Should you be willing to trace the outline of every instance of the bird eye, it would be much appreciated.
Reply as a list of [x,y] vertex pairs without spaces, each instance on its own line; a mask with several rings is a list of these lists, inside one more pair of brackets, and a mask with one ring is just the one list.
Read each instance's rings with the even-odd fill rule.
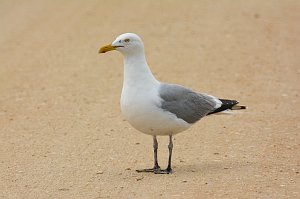
[[131,40],[129,39],[128,39],[123,40],[127,43]]

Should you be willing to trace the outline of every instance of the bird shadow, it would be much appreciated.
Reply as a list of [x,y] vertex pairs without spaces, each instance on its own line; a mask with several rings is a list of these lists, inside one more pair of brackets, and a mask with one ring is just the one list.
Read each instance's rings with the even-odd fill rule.
[[251,164],[247,164],[236,161],[237,162],[231,161],[213,161],[209,162],[204,162],[197,164],[188,164],[174,165],[174,169],[176,173],[186,173],[184,174],[191,173],[215,173],[213,174],[221,173],[225,173],[223,172],[229,173],[234,171],[239,170],[247,169],[247,167],[251,167]]

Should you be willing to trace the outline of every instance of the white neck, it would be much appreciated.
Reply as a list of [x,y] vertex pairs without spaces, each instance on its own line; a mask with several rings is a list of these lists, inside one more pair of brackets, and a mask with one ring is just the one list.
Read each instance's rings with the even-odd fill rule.
[[144,87],[150,86],[154,84],[159,83],[158,82],[153,75],[147,64],[145,56],[143,51],[139,51],[141,52],[130,54],[124,55],[124,76],[123,87],[126,86],[131,87],[135,87],[138,85]]

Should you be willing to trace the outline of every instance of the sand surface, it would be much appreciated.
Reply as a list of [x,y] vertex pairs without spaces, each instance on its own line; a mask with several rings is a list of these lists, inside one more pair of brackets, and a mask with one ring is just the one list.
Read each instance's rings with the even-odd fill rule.
[[[300,198],[300,60],[300,2],[296,0],[280,1],[263,1],[259,0],[241,1],[228,0],[214,1],[145,1],[102,1],[96,0],[82,1],[2,0],[0,4],[0,198],[208,198]],[[125,32],[135,32],[143,38],[150,67],[157,78],[162,81],[176,83],[223,98],[236,99],[250,108],[234,115],[207,117],[185,132],[175,137],[173,163],[175,172],[171,175],[139,174],[134,170],[152,166],[152,138],[133,129],[122,117],[119,105],[123,76],[123,58],[117,51],[98,56],[97,51],[101,45],[110,43],[118,35]],[[167,137],[159,137],[159,160],[162,167],[167,165]]]

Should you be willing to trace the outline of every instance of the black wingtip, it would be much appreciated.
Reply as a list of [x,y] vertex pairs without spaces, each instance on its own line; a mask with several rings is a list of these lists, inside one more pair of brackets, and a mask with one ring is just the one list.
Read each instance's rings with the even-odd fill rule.
[[212,112],[207,114],[208,115],[224,111],[229,109],[234,110],[246,109],[248,107],[244,106],[237,105],[239,102],[236,100],[220,99],[218,99],[222,102],[222,106]]
[[243,109],[247,109],[247,106],[240,106],[242,110]]
[[247,107],[242,105],[236,105],[232,107],[231,110],[236,110],[247,109]]

